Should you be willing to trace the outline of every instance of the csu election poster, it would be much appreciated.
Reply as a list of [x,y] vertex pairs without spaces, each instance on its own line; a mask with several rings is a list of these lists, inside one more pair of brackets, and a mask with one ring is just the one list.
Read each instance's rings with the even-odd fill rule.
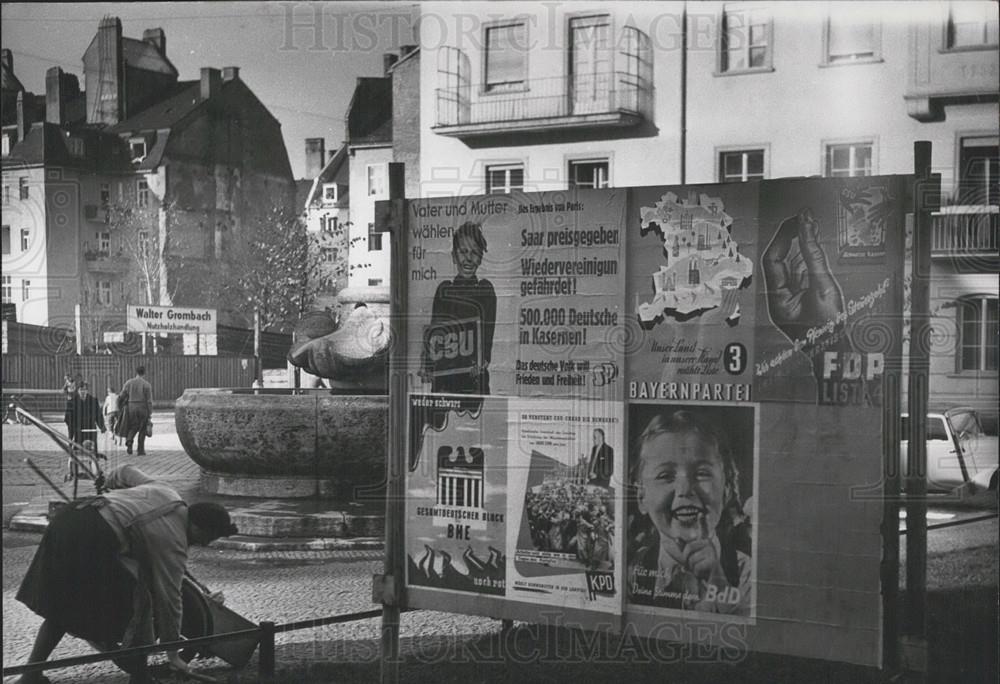
[[583,190],[573,191],[411,201],[408,211],[409,268],[407,310],[411,387],[414,391],[489,395],[620,398],[622,355],[614,340],[623,327],[625,190]]

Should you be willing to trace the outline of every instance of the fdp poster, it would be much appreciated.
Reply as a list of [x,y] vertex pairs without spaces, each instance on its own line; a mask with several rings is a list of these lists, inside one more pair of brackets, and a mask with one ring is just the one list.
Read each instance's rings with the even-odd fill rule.
[[425,200],[409,203],[408,334],[411,386],[414,391],[489,395],[621,398],[622,353],[615,340],[623,328],[625,190],[601,190]]
[[620,402],[519,399],[511,400],[508,424],[508,460],[507,597],[517,601],[621,614],[622,547],[619,532],[622,515],[622,482],[624,430]]
[[[798,401],[828,406],[881,406],[882,381],[887,358],[900,354],[899,318],[891,313],[900,286],[902,241],[905,212],[903,180],[897,176],[842,179],[804,179],[762,184],[760,195],[760,271],[757,292],[758,319],[754,376],[760,401]],[[872,419],[879,424],[877,411]]]

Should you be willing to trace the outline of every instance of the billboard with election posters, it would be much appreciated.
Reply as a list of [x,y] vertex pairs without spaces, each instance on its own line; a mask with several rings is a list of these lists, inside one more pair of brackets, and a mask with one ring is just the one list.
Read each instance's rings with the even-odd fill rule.
[[881,552],[884,378],[900,357],[904,226],[909,178],[868,177],[415,200],[406,205],[407,416],[407,605],[544,622],[555,608],[567,624],[596,629],[610,624],[655,637],[671,625],[670,638],[723,646],[737,642],[755,650],[876,665],[882,661]]

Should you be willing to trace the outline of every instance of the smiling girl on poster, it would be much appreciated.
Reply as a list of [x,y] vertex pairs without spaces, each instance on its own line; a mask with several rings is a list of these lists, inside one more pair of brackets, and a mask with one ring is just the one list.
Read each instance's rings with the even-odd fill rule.
[[637,442],[638,456],[632,473],[639,515],[639,531],[633,534],[628,573],[629,600],[638,604],[703,612],[750,615],[751,541],[749,520],[744,513],[739,491],[739,473],[725,435],[692,412],[685,410],[663,410],[650,419]]

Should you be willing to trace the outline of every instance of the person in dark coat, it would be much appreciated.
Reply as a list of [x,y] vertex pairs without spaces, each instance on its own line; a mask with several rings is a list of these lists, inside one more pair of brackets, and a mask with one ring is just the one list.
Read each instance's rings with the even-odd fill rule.
[[605,441],[605,434],[602,428],[598,428],[593,431],[593,439],[594,443],[589,460],[588,471],[588,484],[608,487],[613,470],[614,451]]
[[77,391],[83,380],[80,372],[74,375],[67,371],[64,376],[64,383],[62,389],[64,394],[65,402],[64,421],[67,426],[67,435],[71,440],[73,437],[73,432],[70,425],[73,408],[73,403],[77,396]]
[[75,442],[82,445],[85,440],[92,439],[96,442],[96,436],[98,428],[102,434],[106,429],[102,407],[97,399],[90,391],[88,383],[81,382],[75,396],[68,403],[66,421],[69,428],[70,438]]
[[151,419],[152,409],[152,391],[150,383],[144,378],[145,372],[145,366],[137,366],[136,375],[125,383],[119,396],[119,424],[115,434],[125,438],[127,454],[133,454],[133,440],[138,435],[137,455],[145,455],[145,449],[146,427]]
[[[108,473],[105,494],[68,503],[51,519],[15,598],[43,618],[28,662],[45,661],[66,633],[91,642],[103,648],[149,644],[158,636],[163,643],[179,640],[182,622],[182,581],[191,545],[207,545],[218,538],[239,533],[226,510],[217,503],[194,503],[189,506],[173,488],[155,480],[128,464]],[[131,684],[147,684],[152,681],[145,669],[145,655],[122,661],[122,666],[132,674]],[[167,652],[168,665],[184,675],[206,681],[215,681],[192,672],[176,651]],[[49,680],[38,673],[23,675],[21,684],[43,684]],[[210,595],[214,601],[223,597]]]

